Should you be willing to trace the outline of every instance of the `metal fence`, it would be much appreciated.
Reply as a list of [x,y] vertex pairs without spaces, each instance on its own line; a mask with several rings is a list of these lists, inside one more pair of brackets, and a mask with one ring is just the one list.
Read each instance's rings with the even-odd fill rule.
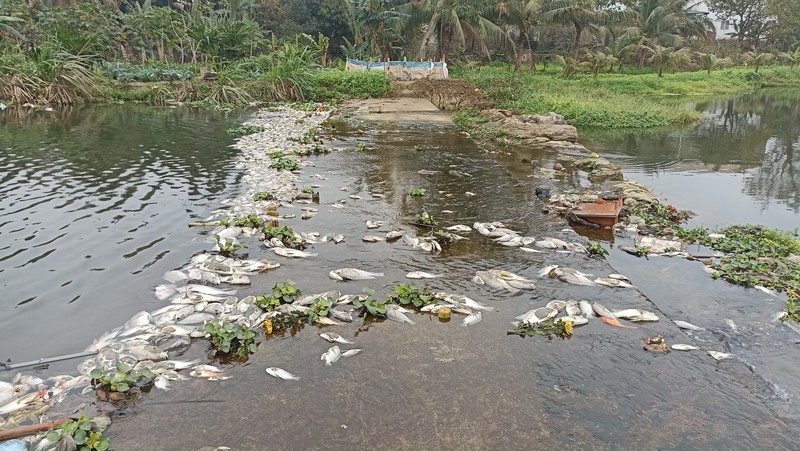
[[447,64],[444,62],[417,62],[397,61],[375,62],[369,62],[347,59],[346,66],[346,70],[351,71],[384,71],[391,79],[402,80],[411,80],[426,79],[439,80],[448,78]]

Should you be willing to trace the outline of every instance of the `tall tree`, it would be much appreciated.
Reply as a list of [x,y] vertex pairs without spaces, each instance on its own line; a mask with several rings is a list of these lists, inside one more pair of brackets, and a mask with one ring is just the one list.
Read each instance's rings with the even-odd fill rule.
[[775,41],[776,45],[785,50],[793,50],[800,45],[800,0],[767,0],[766,13],[771,17],[775,18],[776,22],[774,27],[770,32],[770,38]]
[[600,11],[596,9],[595,0],[548,0],[543,5],[541,11],[541,19],[543,23],[566,25],[570,25],[574,27],[574,38],[571,48],[573,57],[577,59],[581,36],[584,30],[588,29],[596,24],[605,22],[605,18],[608,14],[607,11]]
[[689,8],[693,6],[694,0],[641,0],[626,11],[629,24],[625,29],[625,35],[629,38],[644,38],[647,45],[657,44],[668,47],[682,45],[684,38],[695,37],[707,39],[707,31],[713,29],[713,25],[704,17],[693,16],[688,13]]
[[503,30],[511,47],[516,70],[520,68],[525,59],[533,70],[535,70],[535,50],[538,46],[539,36],[538,24],[539,20],[539,15],[543,0],[502,0],[497,3],[495,11],[498,23],[502,25]]
[[764,26],[767,22],[767,0],[708,0],[709,10],[715,13],[720,20],[727,21],[732,25],[734,31],[731,35],[736,38],[739,44],[742,45],[747,41],[752,41],[748,43],[757,46],[765,30]]

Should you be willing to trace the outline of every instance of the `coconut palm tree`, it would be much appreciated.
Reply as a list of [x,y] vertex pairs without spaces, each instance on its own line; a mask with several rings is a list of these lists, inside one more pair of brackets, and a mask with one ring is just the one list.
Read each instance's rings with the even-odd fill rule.
[[402,42],[402,37],[396,31],[396,27],[403,16],[399,11],[392,9],[390,1],[384,0],[346,0],[348,20],[354,39],[351,45],[356,48],[363,42],[367,43],[367,50],[370,56],[380,56],[387,58],[391,56],[393,43]]
[[25,39],[21,33],[17,30],[13,24],[19,24],[24,23],[24,20],[16,17],[10,16],[6,16],[0,15],[0,38],[8,35],[13,37],[20,41]]
[[678,50],[673,47],[666,47],[655,44],[651,46],[646,46],[643,48],[651,54],[648,60],[652,66],[656,69],[659,77],[663,77],[663,72],[673,70],[681,64],[690,62],[691,52],[689,48],[683,48]]
[[514,59],[515,70],[519,69],[523,61],[527,59],[531,69],[535,71],[535,60],[534,51],[538,42],[538,31],[539,11],[544,0],[500,0],[495,7],[496,16],[494,18],[500,24],[506,36],[506,40],[510,45]]
[[800,46],[792,52],[782,52],[778,54],[778,57],[789,62],[790,64],[790,68],[793,69],[800,61]]
[[747,64],[752,64],[754,68],[755,73],[758,73],[760,67],[768,63],[774,59],[775,55],[771,53],[767,52],[761,52],[754,47],[753,47],[751,51],[745,52],[743,55],[744,59]]
[[543,5],[541,9],[541,22],[551,24],[570,25],[574,27],[575,34],[571,49],[573,54],[573,58],[577,59],[579,48],[580,39],[583,31],[592,27],[597,24],[605,23],[609,15],[607,11],[601,11],[597,10],[595,0],[548,0]]
[[695,0],[642,0],[626,11],[627,22],[629,23],[624,32],[627,37],[633,39],[643,39],[645,45],[657,44],[666,47],[681,46],[686,38],[694,37],[707,39],[707,30],[713,30],[713,25],[704,17],[690,16],[686,11],[693,6]]

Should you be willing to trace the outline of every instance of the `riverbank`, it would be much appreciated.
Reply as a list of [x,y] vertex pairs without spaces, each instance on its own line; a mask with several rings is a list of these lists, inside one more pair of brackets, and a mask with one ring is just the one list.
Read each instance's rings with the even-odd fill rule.
[[552,72],[534,74],[523,71],[513,72],[513,66],[505,65],[452,68],[450,76],[465,80],[480,88],[497,108],[514,109],[524,114],[546,114],[553,110],[564,116],[568,123],[580,127],[623,128],[646,128],[695,122],[700,119],[700,114],[685,107],[685,96],[717,96],[743,93],[764,87],[800,87],[800,71],[793,71],[786,67],[763,67],[758,74],[747,68],[719,70],[708,74],[704,72],[682,72],[659,77],[655,74],[599,74],[596,78],[588,74],[580,74],[567,78]]

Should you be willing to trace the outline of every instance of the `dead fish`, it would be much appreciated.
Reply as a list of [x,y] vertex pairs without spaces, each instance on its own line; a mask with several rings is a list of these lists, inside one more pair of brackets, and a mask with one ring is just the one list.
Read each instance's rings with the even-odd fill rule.
[[317,324],[326,325],[343,325],[343,323],[336,321],[326,317],[320,317],[315,321]]
[[406,278],[413,279],[427,279],[438,278],[442,277],[441,275],[433,274],[425,272],[419,271],[414,271],[416,272],[411,272],[406,274]]
[[557,267],[549,274],[564,282],[579,285],[592,286],[595,284],[585,276],[589,276],[589,275],[572,268],[565,268]]
[[331,271],[329,274],[332,278],[339,280],[362,280],[373,279],[379,277],[383,277],[385,273],[375,273],[361,270],[354,268],[342,268]]
[[343,344],[354,344],[354,342],[348,340],[338,334],[334,333],[320,333],[319,336],[327,341],[331,343],[337,342]]
[[386,317],[390,320],[403,323],[407,323],[411,325],[415,325],[416,323],[405,315],[405,313],[399,309],[395,308],[387,308]]
[[329,315],[335,319],[341,321],[348,322],[352,322],[353,320],[352,314],[348,312],[344,312],[337,310],[333,309],[329,310]]
[[430,170],[422,169],[418,171],[418,174],[423,175],[433,175],[438,173],[439,171],[434,170]]
[[622,280],[611,278],[596,278],[593,282],[596,284],[616,288],[635,288],[634,286]]
[[659,321],[659,317],[653,313],[647,311],[636,309],[626,309],[624,310],[613,311],[612,314],[614,317],[636,322],[637,321]]
[[362,197],[358,195],[351,195],[348,197],[354,200],[358,200],[362,199]]
[[342,352],[342,357],[348,357],[356,355],[363,351],[359,348],[355,348],[353,349],[352,349]]
[[266,373],[274,377],[279,378],[285,380],[299,380],[299,377],[287,371],[277,367],[270,367],[266,369]]
[[682,329],[695,331],[704,330],[704,328],[697,326],[694,325],[685,321],[678,320],[674,320],[674,322],[678,327]]
[[387,242],[395,240],[400,238],[404,236],[405,232],[401,230],[392,230],[394,231],[387,232],[385,239]]
[[549,319],[553,318],[558,315],[558,310],[552,308],[546,307],[542,307],[538,308],[532,309],[525,313],[514,318],[526,323],[533,324],[537,324],[545,321]]
[[617,327],[628,328],[636,328],[636,326],[629,326],[621,324],[620,322],[615,319],[601,316],[599,319],[603,322],[610,325]]
[[177,292],[175,286],[170,284],[171,285],[160,285],[155,288],[155,298],[161,301],[165,300],[169,298]]
[[715,359],[719,361],[720,360],[733,357],[733,354],[729,353],[714,351],[708,351],[709,355],[710,355]]
[[271,249],[278,255],[291,258],[305,258],[314,257],[318,256],[318,253],[312,253],[299,250],[295,249],[280,247],[276,247]]
[[464,225],[458,224],[460,225],[449,226],[451,227],[446,227],[445,230],[456,233],[468,233],[472,231],[472,230],[473,229],[466,225]]
[[336,244],[338,244],[344,241],[345,241],[345,236],[341,234],[337,234],[332,237],[332,241]]
[[734,321],[730,319],[724,319],[725,323],[729,326],[734,333],[738,333],[738,328]]
[[225,380],[230,378],[230,376],[225,376],[223,370],[222,370],[215,366],[209,365],[197,365],[189,374],[190,376],[195,377],[202,378],[206,378],[209,380]]
[[591,304],[587,301],[583,300],[581,300],[578,304],[581,311],[583,315],[584,316],[588,318],[594,316],[594,311]]
[[163,278],[171,283],[176,283],[184,280],[188,280],[190,277],[181,271],[177,270],[171,270],[173,271],[168,271],[164,274]]
[[545,307],[550,308],[559,311],[563,311],[566,309],[567,303],[564,301],[558,300],[554,300],[547,303]]
[[611,319],[615,319],[615,316],[605,307],[601,304],[600,304],[596,302],[592,304],[592,308],[595,313],[599,316],[601,317],[605,317]]
[[466,327],[479,323],[482,319],[482,314],[480,311],[475,313],[470,314],[466,317],[464,319],[461,325],[465,327]]
[[382,221],[375,221],[367,220],[366,223],[367,228],[370,229],[375,229],[380,227],[384,224],[383,223]]
[[769,295],[777,297],[778,295],[776,291],[772,289],[770,289],[761,285],[757,285],[753,287],[753,288],[757,289]]
[[539,271],[538,276],[541,277],[549,276],[551,272],[559,267],[558,265],[549,265]]
[[[571,301],[566,303],[565,310],[567,315],[570,316],[577,316],[582,315],[582,311],[578,303],[574,301]],[[590,309],[591,311],[591,306]]]
[[608,275],[609,278],[614,279],[625,281],[630,283],[630,279],[622,274],[613,273]]
[[185,287],[187,293],[199,293],[211,296],[232,296],[236,294],[237,290],[233,289],[225,289],[210,287],[205,285],[191,284]]
[[155,387],[160,389],[166,391],[170,390],[170,386],[169,381],[165,376],[161,375],[158,375],[154,380],[154,385]]
[[673,344],[672,346],[671,344],[671,349],[681,351],[687,351],[699,349],[698,347],[692,345],[684,344]]
[[384,238],[373,235],[367,235],[362,238],[362,242],[367,242],[371,243],[380,242],[384,241]]
[[457,296],[456,299],[460,302],[466,305],[472,309],[480,310],[493,311],[495,307],[488,306],[481,304],[466,296]]
[[588,323],[588,319],[586,317],[577,315],[566,315],[568,316],[559,317],[554,321],[570,321],[574,326],[584,325]]
[[321,360],[324,361],[326,366],[332,366],[332,364],[339,360],[341,356],[341,351],[338,346],[334,346],[330,348],[325,352],[321,356]]

